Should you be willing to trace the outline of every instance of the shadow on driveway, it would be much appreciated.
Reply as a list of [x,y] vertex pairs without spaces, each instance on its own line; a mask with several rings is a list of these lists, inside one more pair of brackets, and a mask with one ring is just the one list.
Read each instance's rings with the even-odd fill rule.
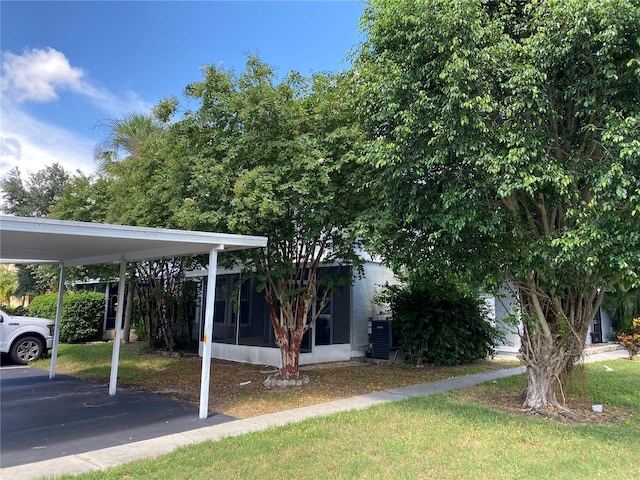
[[27,367],[6,365],[4,361],[0,373],[0,465],[4,468],[130,443],[231,421],[233,417],[209,412],[209,418],[202,420],[198,418],[199,410],[197,406],[172,400],[155,394],[119,388],[115,396],[108,396],[108,385],[98,385],[65,375],[57,375],[53,380],[49,380],[47,371]]

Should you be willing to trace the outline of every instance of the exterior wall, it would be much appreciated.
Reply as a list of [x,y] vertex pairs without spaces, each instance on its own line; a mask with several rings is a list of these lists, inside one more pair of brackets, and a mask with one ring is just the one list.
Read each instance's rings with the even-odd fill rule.
[[600,308],[602,325],[603,337],[603,341],[607,342],[611,340],[610,336],[611,337],[614,333],[615,328],[613,324],[613,321],[608,314],[604,308]]
[[[373,302],[374,296],[382,285],[398,283],[397,279],[391,270],[383,266],[380,262],[370,259],[364,264],[364,278],[354,278],[354,284],[343,287],[344,293],[338,296],[334,295],[334,308],[340,311],[341,318],[340,329],[334,325],[331,336],[333,344],[327,345],[316,345],[315,336],[317,327],[311,331],[311,350],[300,354],[300,365],[306,364],[349,360],[353,358],[363,357],[365,348],[369,345],[368,330],[368,319],[385,318],[387,312],[381,312],[381,307]],[[274,344],[270,321],[265,316],[264,323],[264,330],[271,332],[261,346],[231,343],[213,342],[212,358],[281,367],[280,351]],[[101,284],[100,288],[104,291],[108,300],[105,305],[104,329],[103,339],[113,339],[117,282],[112,284]],[[207,274],[206,269],[186,272],[187,280],[200,282]],[[232,271],[221,269],[217,271],[218,279],[231,275],[241,275],[239,270]],[[264,301],[253,305],[255,314],[265,309]],[[197,319],[202,317],[202,310],[199,306],[196,310]],[[202,354],[203,342],[199,343],[199,354]],[[194,328],[200,331],[201,325],[196,322]],[[94,285],[86,285],[87,289],[96,289]],[[347,325],[344,320],[344,315],[348,315]]]
[[[278,348],[223,344],[214,342],[212,345],[212,358],[253,364],[274,366],[279,368],[281,364],[280,352]],[[204,343],[200,341],[198,355],[202,356]]]
[[497,327],[501,329],[505,336],[505,340],[498,347],[498,351],[512,352],[516,352],[520,349],[519,322],[515,325],[514,322],[520,320],[511,318],[514,311],[519,318],[519,308],[516,298],[514,298],[510,290],[503,288],[497,295],[493,297],[495,321]]
[[[214,343],[212,347],[212,358],[261,365],[266,365],[280,368],[282,364],[280,352],[278,348],[237,345]],[[341,361],[347,361],[351,359],[351,349],[349,344],[340,344],[336,345],[314,346],[312,352],[300,354],[300,365]],[[199,354],[202,357],[203,343],[200,341]]]
[[368,323],[369,319],[378,319],[385,316],[387,312],[381,312],[381,307],[373,302],[373,297],[382,285],[398,283],[398,280],[390,269],[384,266],[379,262],[370,261],[366,263],[364,267],[365,276],[361,279],[356,279],[352,289],[352,316],[351,349],[351,357],[355,358],[364,356],[364,349],[369,345],[368,328]]
[[[368,319],[373,318],[380,318],[380,308],[374,303],[373,298],[378,288],[385,283],[394,283],[398,281],[391,271],[377,262],[370,261],[365,264],[364,269],[365,276],[361,279],[356,278],[353,285],[344,287],[343,293],[333,298],[334,318],[339,309],[341,315],[349,315],[349,329],[344,331],[337,329],[332,330],[332,339],[335,343],[328,345],[317,345],[315,336],[318,330],[317,326],[311,330],[311,351],[302,352],[300,358],[300,365],[315,363],[344,361],[363,356],[365,347],[368,346]],[[244,345],[231,343],[213,342],[212,357],[227,360],[280,367],[281,361],[280,351],[277,347]],[[200,342],[199,354],[202,354],[204,343]],[[229,272],[219,271],[217,275],[223,275]],[[346,337],[348,342],[341,343]],[[263,320],[268,324],[268,319]],[[265,327],[271,328],[270,324]]]
[[[600,311],[601,333],[601,339],[604,344],[609,341],[611,336],[614,332],[613,322],[604,308],[601,308]],[[589,345],[593,344],[592,340],[593,324],[589,327],[585,344]]]
[[[520,348],[521,344],[519,334],[520,323],[514,325],[506,320],[514,311],[518,317],[519,307],[516,299],[507,288],[500,290],[500,293],[491,300],[487,300],[493,307],[495,324],[507,334],[504,342],[498,346],[498,351],[513,352],[517,352]],[[614,327],[611,319],[604,309],[600,307],[600,315],[599,319],[602,331],[601,342],[606,343],[613,332]],[[589,328],[585,341],[585,345],[589,345],[593,344],[592,332],[595,325],[591,324]]]

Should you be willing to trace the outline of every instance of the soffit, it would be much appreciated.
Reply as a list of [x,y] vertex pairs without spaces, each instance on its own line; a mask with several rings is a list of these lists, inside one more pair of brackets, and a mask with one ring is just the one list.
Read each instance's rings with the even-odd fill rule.
[[125,261],[131,262],[177,256],[185,256],[208,253],[214,248],[220,250],[238,250],[250,248],[264,247],[267,243],[267,237],[127,226],[9,216],[0,216],[0,263],[28,264],[61,263],[67,266],[103,264]]

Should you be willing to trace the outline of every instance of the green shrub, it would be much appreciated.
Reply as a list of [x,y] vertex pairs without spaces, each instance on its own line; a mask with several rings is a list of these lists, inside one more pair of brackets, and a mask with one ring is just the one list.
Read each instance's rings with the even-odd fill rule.
[[464,293],[454,285],[433,283],[414,286],[387,286],[380,297],[390,305],[392,313],[392,328],[398,338],[407,362],[417,365],[428,363],[436,365],[456,365],[473,362],[493,354],[498,341],[501,337],[499,332],[486,320],[487,312],[482,300]]
[[[67,343],[79,343],[98,340],[102,338],[105,307],[105,294],[96,292],[78,292],[64,295],[60,334],[60,341]],[[55,320],[58,294],[51,294],[35,297],[29,307],[30,315]]]
[[28,316],[29,314],[28,309],[22,306],[11,307],[10,305],[4,304],[0,304],[0,309],[4,312],[9,315],[18,316]]
[[36,317],[48,318],[55,321],[58,295],[56,294],[50,294],[37,296],[31,301],[29,307],[29,315]]
[[19,316],[28,316],[29,312],[28,308],[21,305],[14,308],[13,307],[13,311],[12,315]]

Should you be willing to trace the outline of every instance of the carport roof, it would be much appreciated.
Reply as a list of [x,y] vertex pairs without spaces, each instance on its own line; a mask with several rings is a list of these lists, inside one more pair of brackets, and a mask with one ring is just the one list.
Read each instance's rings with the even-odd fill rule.
[[236,250],[267,246],[267,237],[127,226],[9,216],[0,216],[0,263],[25,264],[60,263],[66,266],[104,264],[124,261],[131,262],[177,256],[184,256],[208,253],[214,247],[220,250]]

